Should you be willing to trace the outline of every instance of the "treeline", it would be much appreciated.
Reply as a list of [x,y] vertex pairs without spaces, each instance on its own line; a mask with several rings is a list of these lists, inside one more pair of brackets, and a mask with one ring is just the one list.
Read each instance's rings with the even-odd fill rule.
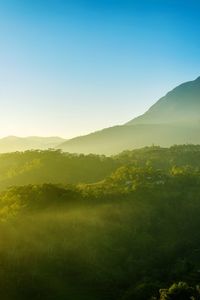
[[64,184],[90,183],[99,181],[106,177],[118,167],[118,163],[109,157],[93,155],[80,155],[64,153],[58,150],[39,151],[33,150],[34,151],[17,152],[4,154],[0,154],[0,190],[4,189],[7,187],[15,185],[41,184],[45,183]]
[[93,154],[87,155],[63,153],[58,150],[34,151],[17,152],[5,154],[0,154],[0,191],[10,186],[16,185],[41,184],[47,183],[62,184],[96,183],[108,177],[120,167],[129,166],[138,168],[149,167],[156,169],[160,169],[166,172],[170,172],[172,168],[176,169],[184,167],[185,169],[189,168],[198,171],[200,167],[200,145],[184,145],[180,146],[174,146],[170,148],[163,148],[154,146],[132,151],[126,151],[116,156],[110,157],[94,155]]

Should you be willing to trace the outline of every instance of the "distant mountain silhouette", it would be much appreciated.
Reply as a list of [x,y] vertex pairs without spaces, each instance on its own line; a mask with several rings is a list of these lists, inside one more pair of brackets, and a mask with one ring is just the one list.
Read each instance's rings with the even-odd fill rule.
[[0,139],[0,153],[12,152],[17,151],[23,151],[33,149],[40,149],[42,150],[50,148],[54,148],[66,140],[63,139],[59,137],[23,137],[9,136],[4,138]]
[[86,153],[109,154],[114,154],[125,150],[147,146],[154,144],[166,147],[175,144],[188,144],[186,143],[200,144],[200,77],[195,80],[185,83],[177,87],[157,102],[144,114],[136,118],[121,126],[116,126],[92,133],[88,135],[74,138],[63,143],[58,147],[65,151],[69,152]]

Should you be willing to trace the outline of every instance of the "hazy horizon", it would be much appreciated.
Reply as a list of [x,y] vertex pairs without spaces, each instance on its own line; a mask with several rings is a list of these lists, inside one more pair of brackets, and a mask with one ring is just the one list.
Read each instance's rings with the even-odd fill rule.
[[200,42],[199,27],[200,4],[196,1],[175,1],[169,0],[162,2],[158,0],[147,1],[111,0],[94,1],[86,0],[64,1],[46,0],[40,1],[0,0],[0,62],[1,66],[0,75],[1,82],[0,91],[1,110],[0,117],[0,137],[11,136],[59,136],[65,138],[69,138],[85,134],[108,127],[122,124],[143,113],[162,96],[181,83],[192,80],[200,75],[199,46]]

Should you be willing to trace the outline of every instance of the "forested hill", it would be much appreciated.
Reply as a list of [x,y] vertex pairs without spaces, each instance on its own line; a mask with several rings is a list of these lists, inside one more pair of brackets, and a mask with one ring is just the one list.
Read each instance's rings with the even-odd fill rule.
[[4,154],[0,154],[0,189],[15,185],[37,184],[50,183],[65,184],[89,183],[96,182],[103,179],[116,169],[118,167],[119,163],[113,159],[104,156],[86,155],[88,156],[64,153],[58,150],[48,150],[44,151],[34,150],[33,151],[17,152]]
[[147,166],[162,169],[169,172],[172,168],[181,167],[200,168],[200,146],[190,145],[185,145],[181,146],[174,146],[170,148],[164,148],[152,146],[137,150],[123,152],[119,155],[110,157],[94,155],[82,155],[63,153],[58,150],[34,151],[17,152],[0,155],[0,188],[1,190],[9,186],[17,185],[36,184],[50,183],[59,184],[65,184],[94,183],[103,180],[114,172],[119,168],[123,166],[129,165],[137,167],[145,167]]
[[200,236],[199,232],[200,220],[200,146],[185,145],[168,148],[153,147],[130,151],[109,158],[91,155],[74,155],[62,153],[58,151],[33,151],[0,155],[1,187],[16,184],[0,192],[0,260],[1,264],[0,275],[0,294],[3,300],[64,300],[68,299],[87,300],[199,300],[200,296],[199,284],[200,280]]

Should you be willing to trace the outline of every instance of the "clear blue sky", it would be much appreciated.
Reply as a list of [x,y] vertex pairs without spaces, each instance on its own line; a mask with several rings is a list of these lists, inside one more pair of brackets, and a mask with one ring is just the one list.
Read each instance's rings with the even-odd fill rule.
[[200,2],[193,0],[65,0],[0,0],[0,136],[11,135],[38,135],[42,136],[59,135],[67,138],[117,124],[121,124],[142,113],[157,100],[176,85],[200,76]]

